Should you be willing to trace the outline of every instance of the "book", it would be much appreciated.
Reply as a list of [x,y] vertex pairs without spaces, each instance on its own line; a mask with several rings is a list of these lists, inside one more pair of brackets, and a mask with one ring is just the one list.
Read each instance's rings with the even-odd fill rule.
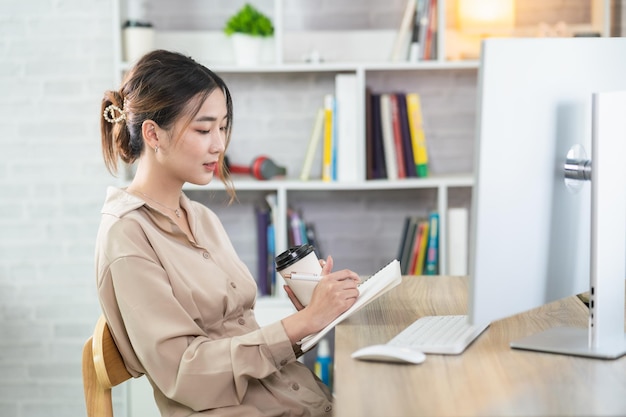
[[418,35],[420,42],[419,56],[419,60],[425,60],[425,53],[427,38],[428,33],[430,24],[430,16],[431,0],[420,0],[421,4],[418,10],[419,16],[419,35]]
[[408,120],[409,120],[409,127],[413,148],[414,160],[418,177],[426,177],[429,175],[428,168],[428,154],[424,129],[423,126],[423,120],[420,97],[417,93],[408,93],[406,96]]
[[448,222],[447,227],[447,257],[448,263],[447,274],[453,276],[464,276],[468,275],[468,220],[468,210],[465,208],[449,208],[447,212],[448,214],[447,218]]
[[270,220],[267,229],[267,246],[268,258],[267,265],[268,273],[267,277],[268,283],[268,291],[269,295],[275,294],[277,273],[275,267],[274,259],[277,254],[276,251],[276,230],[275,228],[278,223],[278,203],[276,194],[266,194],[265,199],[269,208],[269,214]]
[[335,77],[335,87],[336,109],[335,115],[336,125],[336,177],[337,181],[346,182],[354,182],[360,180],[359,169],[359,159],[355,157],[355,152],[359,147],[359,139],[357,136],[357,121],[358,117],[357,100],[357,78],[356,74],[337,74]]
[[394,40],[391,56],[391,61],[406,61],[408,57],[408,47],[410,43],[411,29],[415,14],[416,8],[416,0],[407,0],[404,13],[401,22],[400,26]]
[[322,178],[322,181],[327,182],[331,182],[334,176],[332,171],[333,167],[333,146],[334,148],[333,139],[333,117],[334,99],[333,95],[327,94],[324,98],[324,119],[323,142]]
[[302,222],[299,213],[295,210],[291,208],[287,208],[287,213],[289,224],[288,240],[289,246],[299,246],[305,243],[306,236],[303,236],[302,229]]
[[337,181],[337,157],[338,153],[337,148],[337,136],[338,132],[337,115],[337,101],[335,96],[333,94],[332,107],[332,128],[331,132],[332,136],[331,141],[332,145],[331,158],[331,181]]
[[413,250],[415,243],[415,238],[417,231],[419,220],[419,218],[415,216],[409,216],[408,221],[407,231],[404,237],[404,242],[402,246],[403,251],[400,258],[401,268],[402,274],[405,275],[412,274],[411,265]]
[[369,278],[365,280],[359,287],[360,293],[355,303],[347,310],[330,323],[323,329],[316,333],[308,336],[300,342],[302,351],[306,352],[316,345],[322,338],[338,324],[359,310],[363,307],[398,285],[402,282],[402,275],[400,269],[400,264],[398,260],[394,259]]
[[305,234],[307,238],[307,242],[315,248],[315,252],[319,260],[320,259],[326,259],[320,245],[315,228],[314,223],[305,222]]
[[429,221],[428,242],[423,275],[438,275],[438,263],[439,241],[439,213],[432,211],[429,216]]
[[373,170],[372,168],[373,179],[382,179],[387,178],[387,169],[385,161],[385,154],[382,135],[381,115],[380,108],[380,94],[372,94],[371,98],[372,126],[372,137],[373,159]]
[[314,160],[323,135],[324,119],[324,109],[320,107],[317,110],[311,135],[309,139],[300,175],[300,180],[304,181],[309,180]]
[[398,98],[397,94],[389,93],[389,98],[393,136],[393,140],[395,147],[395,153],[399,179],[406,178],[405,154],[404,151],[400,115],[400,111],[398,107]]
[[428,239],[429,223],[426,219],[419,222],[418,235],[416,239],[416,246],[417,248],[413,271],[414,275],[424,275],[424,269]]
[[270,213],[268,208],[266,207],[255,206],[255,211],[257,231],[257,279],[258,293],[261,295],[269,295],[271,286],[268,273],[269,272],[268,265],[269,258],[268,245],[268,228],[270,224]]
[[400,260],[401,264],[401,270],[402,268],[402,258],[404,250],[406,243],[406,237],[409,230],[410,222],[410,217],[406,216],[404,219],[402,227],[401,237],[396,259]]
[[430,60],[436,58],[435,49],[435,39],[437,16],[436,17],[437,9],[437,0],[429,0],[430,4],[428,10],[428,23],[424,45],[423,52],[423,60]]
[[421,31],[421,23],[423,12],[424,6],[427,0],[417,0],[414,16],[411,37],[411,42],[409,47],[409,51],[408,62],[416,62],[420,60],[421,52],[423,41],[420,37]]
[[407,108],[406,95],[402,93],[396,94],[398,103],[400,125],[402,141],[402,145],[404,152],[404,160],[406,176],[412,178],[417,177],[417,172],[414,160],[413,148],[410,131]]
[[366,124],[365,128],[366,148],[365,147],[366,154],[365,169],[366,179],[370,180],[375,178],[374,167],[374,147],[373,143],[374,139],[374,126],[372,114],[372,92],[370,88],[366,86],[365,95],[365,118]]
[[398,180],[398,169],[392,122],[390,96],[387,92],[380,95],[380,114],[382,139],[387,179],[392,180]]
[[275,236],[275,224],[270,222],[268,225],[267,230],[267,274],[266,280],[267,280],[266,288],[267,295],[275,295],[276,279],[276,273],[274,259],[276,255]]
[[424,236],[427,231],[426,227],[427,223],[423,218],[420,218],[416,226],[416,230],[412,247],[412,251],[410,256],[410,260],[409,267],[406,274],[415,275],[422,275],[423,260],[425,252],[424,246],[425,242]]

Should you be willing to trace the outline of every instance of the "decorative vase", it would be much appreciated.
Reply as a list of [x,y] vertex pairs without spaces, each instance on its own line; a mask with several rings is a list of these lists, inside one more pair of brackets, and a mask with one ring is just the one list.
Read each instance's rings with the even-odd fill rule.
[[233,49],[236,63],[241,66],[254,66],[259,64],[264,44],[264,37],[252,36],[239,33],[233,33],[231,37],[233,44]]
[[153,50],[155,46],[155,31],[151,24],[147,23],[129,22],[128,21],[122,31],[123,38],[123,55],[126,62],[135,62],[145,54]]

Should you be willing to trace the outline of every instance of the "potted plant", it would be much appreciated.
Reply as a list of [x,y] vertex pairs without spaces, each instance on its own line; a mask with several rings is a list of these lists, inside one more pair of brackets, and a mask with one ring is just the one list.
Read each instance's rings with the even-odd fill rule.
[[133,62],[137,60],[146,53],[154,49],[154,43],[155,31],[153,25],[146,19],[146,0],[129,0],[127,3],[128,10],[127,19],[122,28],[123,52],[124,60],[128,62]]
[[270,19],[264,14],[248,3],[246,3],[238,12],[229,18],[224,29],[224,33],[228,36],[232,38],[236,61],[241,65],[254,65],[258,64],[263,46],[264,40],[272,37],[274,33],[274,28]]

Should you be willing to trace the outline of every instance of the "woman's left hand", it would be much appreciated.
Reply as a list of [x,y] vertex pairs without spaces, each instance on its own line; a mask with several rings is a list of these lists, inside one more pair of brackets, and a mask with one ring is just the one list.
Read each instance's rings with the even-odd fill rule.
[[[288,285],[284,285],[283,287],[289,298],[295,307],[297,311],[302,310],[305,306],[301,304],[297,297],[293,291]],[[326,260],[320,259],[319,261],[321,268],[322,266],[322,271],[321,276],[326,275],[331,273],[333,265],[332,258],[329,256]]]

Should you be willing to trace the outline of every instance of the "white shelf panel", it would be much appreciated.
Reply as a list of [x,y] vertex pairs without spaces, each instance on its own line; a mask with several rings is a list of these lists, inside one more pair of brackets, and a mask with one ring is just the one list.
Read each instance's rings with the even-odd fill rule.
[[[265,181],[248,179],[234,179],[233,181],[236,191],[303,191],[310,190],[314,191],[369,190],[419,189],[445,187],[471,187],[474,183],[473,176],[469,174],[448,174],[444,175],[433,175],[426,178],[406,179],[391,181],[384,179],[350,183],[344,182],[325,182],[317,180],[306,181],[292,180],[269,180]],[[215,179],[208,186],[201,186],[185,183],[184,190],[225,190],[224,185],[219,179]]]
[[[381,71],[404,71],[435,70],[476,69],[479,67],[478,61],[471,60],[465,61],[434,61],[408,62],[373,62],[369,63],[365,62],[360,63],[348,62],[330,62],[313,64],[305,63],[291,63],[264,65],[250,67],[231,65],[212,64],[208,62],[201,62],[206,66],[216,73],[248,73],[252,74],[293,73],[314,73],[327,72],[331,73],[342,72]],[[127,62],[120,62],[120,71],[127,71],[133,66]]]

